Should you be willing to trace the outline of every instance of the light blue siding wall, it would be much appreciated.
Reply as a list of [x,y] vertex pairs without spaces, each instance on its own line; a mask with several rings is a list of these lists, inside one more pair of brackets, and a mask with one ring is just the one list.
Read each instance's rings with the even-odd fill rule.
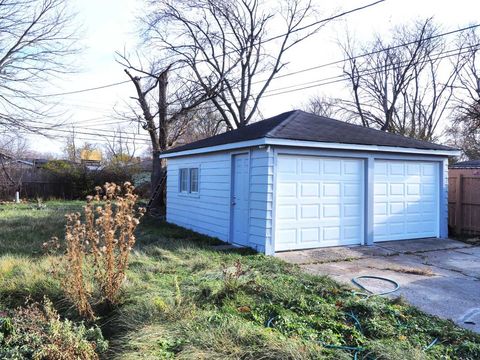
[[[167,174],[167,221],[201,233],[218,238],[223,241],[230,242],[231,159],[233,153],[248,152],[250,157],[249,212],[249,246],[260,252],[265,252],[265,241],[271,237],[272,199],[273,194],[271,176],[273,169],[272,157],[265,148],[253,148],[242,151],[213,153],[168,159]],[[199,195],[188,195],[179,193],[179,168],[199,167]]]
[[249,242],[250,246],[260,252],[270,254],[270,247],[272,236],[272,221],[273,199],[273,151],[267,148],[257,149],[251,151],[250,176],[250,211]]
[[[218,238],[224,241],[228,241],[229,235],[230,207],[230,153],[215,153],[168,159],[167,172],[167,221],[204,234]],[[199,195],[180,194],[179,189],[179,168],[199,167]]]
[[[219,239],[229,243],[230,235],[231,164],[232,154],[248,152],[250,160],[248,242],[250,247],[266,254],[274,255],[274,208],[275,158],[273,148],[267,147],[211,153],[172,158],[168,159],[167,194],[167,221]],[[373,159],[385,159],[438,161],[440,165],[440,237],[448,237],[448,159],[430,156],[423,156],[328,150],[314,150],[302,148],[292,148],[276,147],[276,151],[294,154],[333,156],[346,156],[368,160],[373,170]],[[199,195],[184,195],[179,193],[179,168],[199,167]],[[373,233],[367,233],[371,225],[367,228],[366,244],[373,244]],[[373,214],[371,200],[365,210],[367,214]],[[366,177],[371,183],[374,177]],[[373,186],[367,186],[371,193]]]
[[448,159],[444,159],[440,166],[441,171],[440,172],[440,183],[441,181],[440,188],[441,193],[440,200],[440,238],[448,238]]

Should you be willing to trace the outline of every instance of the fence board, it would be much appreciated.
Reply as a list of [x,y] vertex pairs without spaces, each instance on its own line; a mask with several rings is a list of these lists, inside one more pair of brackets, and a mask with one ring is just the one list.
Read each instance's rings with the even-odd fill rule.
[[461,171],[464,169],[451,169],[449,172],[449,227],[457,235],[480,235],[480,174],[469,170]]

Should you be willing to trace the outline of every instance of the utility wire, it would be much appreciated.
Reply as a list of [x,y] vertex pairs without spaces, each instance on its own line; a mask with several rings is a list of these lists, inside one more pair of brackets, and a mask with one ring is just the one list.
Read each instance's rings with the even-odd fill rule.
[[[63,129],[45,129],[41,127],[31,127],[38,130],[42,130],[47,133],[50,132],[56,132],[72,134],[76,134],[87,135],[103,137],[103,138],[118,139],[118,136],[112,135],[105,135],[97,133],[89,132],[77,131],[76,129],[75,131]],[[151,140],[147,139],[141,138],[140,141],[149,141]],[[99,130],[94,130],[97,131]]]
[[[379,50],[361,54],[348,58],[318,65],[296,71],[275,76],[274,79],[278,79],[326,67],[343,63],[348,61],[383,52],[414,44],[418,41],[413,41],[411,42],[405,43]],[[82,93],[91,91],[95,91],[125,84],[131,81],[129,80],[113,83],[90,88],[81,89],[67,92],[30,96],[33,98],[37,98],[54,97]],[[341,13],[328,18],[323,19],[295,30],[291,32],[295,32],[300,31],[338,18],[373,6],[385,1],[387,0],[381,0],[359,7]],[[424,40],[428,40],[450,35],[479,27],[480,24],[475,24],[470,26],[436,35],[433,35],[424,39]],[[285,36],[287,34],[281,34],[265,40],[263,43],[269,42]],[[186,64],[171,70],[176,70],[184,68],[188,66]],[[252,83],[253,84],[259,83],[266,80],[260,80]],[[83,105],[73,105],[76,106],[88,107]],[[220,54],[215,57],[221,56]]]
[[[298,28],[291,31],[287,33],[280,34],[266,39],[255,44],[255,43],[248,47],[241,47],[237,49],[228,51],[222,54],[217,55],[212,57],[214,59],[223,56],[231,54],[237,52],[241,52],[247,50],[251,47],[260,45],[279,39],[284,38],[285,36],[317,26],[356,12],[372,7],[387,0],[379,0],[359,7],[354,8],[320,20],[314,22],[310,24]],[[170,70],[177,70],[182,69],[189,66],[188,64],[184,64],[177,67],[174,67]],[[204,63],[207,60],[203,60]]]
[[[262,98],[270,97],[299,91],[346,81],[350,81],[346,74],[340,74],[335,76],[323,78],[312,81],[270,90],[263,95]],[[432,58],[433,61],[439,60],[468,53],[470,48],[480,45],[480,43],[464,48],[458,48],[435,54],[436,58]],[[359,75],[372,75],[378,73],[381,71],[389,71],[397,69],[402,66],[397,64],[389,67],[380,66],[375,68],[368,68],[359,71]],[[203,109],[207,110],[211,108],[207,106],[205,107],[198,107],[195,109]],[[280,91],[279,90],[289,89],[293,87],[297,87],[302,86],[292,90]],[[417,62],[411,65],[417,65],[420,62]],[[405,61],[400,64],[406,63]],[[303,86],[301,85],[309,85],[307,86]]]
[[76,90],[67,92],[57,93],[48,94],[42,95],[37,95],[31,97],[36,98],[54,97],[68,95],[82,93],[86,92],[99,90],[116,86],[131,82],[129,81],[131,80],[126,80],[124,81],[119,82],[103,85],[102,85],[95,87]]
[[[331,21],[355,12],[363,10],[376,5],[387,0],[379,0],[360,7],[355,8],[315,22],[310,24],[293,30],[289,34],[294,33],[305,30],[312,27],[317,26],[323,23]],[[54,97],[82,93],[91,91],[95,91],[103,89],[121,85],[130,82],[130,80],[127,80],[119,82],[113,83],[90,88],[81,89],[67,92],[63,92],[48,94],[30,96],[33,98],[39,98]],[[259,45],[262,43],[266,43],[283,37],[289,35],[288,33],[285,33],[269,38],[262,42],[255,45]],[[189,65],[185,64],[171,70],[176,70],[184,68]],[[233,52],[233,50],[222,55],[218,55],[215,57],[226,55]],[[240,48],[235,51],[241,50]]]
[[[378,50],[361,54],[348,58],[327,63],[322,64],[312,67],[289,73],[277,76],[274,79],[290,76],[309,71],[333,65],[340,64],[345,62],[380,53],[385,52],[410,45],[414,44],[418,41],[413,41],[411,42],[404,43]],[[276,91],[299,86],[336,79],[341,77],[344,75],[338,75],[330,77],[323,78],[307,82],[275,89],[267,90],[262,97],[269,97],[277,95],[271,93]],[[473,25],[424,38],[424,40],[428,40],[442,37],[465,31],[480,27],[480,24],[475,24]],[[325,83],[302,88],[294,91],[297,91],[338,82],[349,79],[342,79],[337,81],[330,81]],[[452,52],[453,51],[461,50],[461,48],[445,51],[443,54]],[[480,44],[476,44],[468,47],[466,49],[472,48]],[[251,83],[253,84],[259,83],[265,80],[261,80]],[[369,71],[373,69],[366,69],[362,71]],[[287,92],[277,93],[279,95]],[[208,109],[206,106],[204,109]],[[380,68],[384,67],[377,67]]]
[[[344,78],[348,75],[344,74],[341,74],[333,76],[319,79],[307,82],[287,86],[269,90],[264,97],[269,96],[274,96],[277,91],[293,88],[305,85],[313,84],[330,80],[340,79],[341,80],[350,80],[350,78]],[[432,55],[432,58],[428,61],[435,61],[444,59],[449,57],[461,55],[469,53],[471,47],[475,47],[480,45],[480,43],[473,45],[466,48],[457,48],[449,50],[444,52],[440,52]],[[386,71],[394,70],[400,68],[402,65],[410,63],[406,60],[392,66],[384,67],[386,66],[379,66],[375,68],[367,68],[359,71],[358,75],[369,75]],[[418,65],[419,62],[417,62],[411,65]],[[313,88],[317,85],[312,85]],[[275,94],[268,94],[273,92]],[[318,84],[319,87],[322,84]]]
[[[407,46],[412,45],[418,42],[418,40],[392,46],[374,51],[364,53],[354,56],[340,60],[338,60],[306,68],[296,71],[276,76],[275,79],[277,79],[294,75],[326,67],[343,63],[349,61],[372,55],[379,53],[388,51]],[[480,24],[475,24],[470,26],[430,36],[423,39],[424,41],[438,38],[469,30],[474,29],[480,27]],[[266,80],[260,80],[252,83],[253,84],[260,83]]]

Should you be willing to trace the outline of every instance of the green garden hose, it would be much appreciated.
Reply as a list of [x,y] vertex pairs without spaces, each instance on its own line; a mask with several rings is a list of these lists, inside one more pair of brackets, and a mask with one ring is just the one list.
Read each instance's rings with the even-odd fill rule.
[[[368,293],[356,292],[355,293],[356,295],[360,295],[365,297],[367,299],[373,296],[381,296],[386,295],[392,293],[396,291],[400,288],[400,285],[395,281],[391,279],[383,277],[370,275],[363,275],[353,278],[352,281],[353,283],[360,288],[366,291]],[[394,285],[395,287],[394,289],[378,293],[375,293],[366,288],[360,283],[357,280],[359,279],[373,279],[385,281],[390,283]]]
[[[398,290],[400,286],[397,282],[391,279],[379,276],[365,275],[352,278],[352,282],[357,286],[365,291],[365,293],[359,292],[355,292],[355,294],[363,296],[367,299],[373,296],[381,296],[389,294],[394,292]],[[389,283],[395,285],[393,289],[377,293],[375,293],[368,289],[358,282],[358,279],[373,279],[385,281]],[[326,348],[353,351],[354,360],[358,360],[358,354],[366,349],[363,347],[348,346],[340,345],[336,345],[326,344],[320,341],[319,340],[319,344]],[[363,330],[359,320],[352,311],[344,314],[353,320],[358,331],[363,334]],[[439,339],[435,338],[432,342],[423,348],[425,352],[435,346]],[[268,319],[265,325],[266,327],[271,328],[273,327],[272,323],[278,316],[273,316]]]

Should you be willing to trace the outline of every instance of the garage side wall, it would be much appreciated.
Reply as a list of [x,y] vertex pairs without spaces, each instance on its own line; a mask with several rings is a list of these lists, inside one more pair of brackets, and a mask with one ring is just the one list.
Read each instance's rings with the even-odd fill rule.
[[272,255],[274,254],[272,239],[272,234],[273,228],[272,224],[273,218],[273,186],[274,161],[273,150],[270,148],[257,148],[251,151],[250,170],[251,168],[250,179],[250,219],[249,246],[260,252]]
[[[167,221],[175,224],[224,241],[229,241],[230,201],[230,184],[231,172],[230,153],[224,152],[168,159],[167,172]],[[199,194],[184,194],[179,191],[179,172],[180,168],[198,168],[199,178]]]
[[[231,193],[232,159],[233,155],[247,153],[249,157],[249,186],[248,199],[249,203],[248,236],[248,246],[262,253],[269,253],[272,236],[273,177],[273,152],[265,148],[238,149],[239,150],[172,158],[168,159],[167,172],[167,221],[174,224],[214,237],[226,242],[231,242],[230,226],[231,210]],[[199,168],[199,194],[184,194],[179,191],[179,171],[183,168]]]
[[449,220],[448,213],[449,209],[448,198],[448,190],[449,186],[448,173],[449,169],[448,168],[448,159],[444,159],[440,166],[440,172],[441,170],[440,179],[441,194],[440,199],[440,238],[448,238],[448,218]]

